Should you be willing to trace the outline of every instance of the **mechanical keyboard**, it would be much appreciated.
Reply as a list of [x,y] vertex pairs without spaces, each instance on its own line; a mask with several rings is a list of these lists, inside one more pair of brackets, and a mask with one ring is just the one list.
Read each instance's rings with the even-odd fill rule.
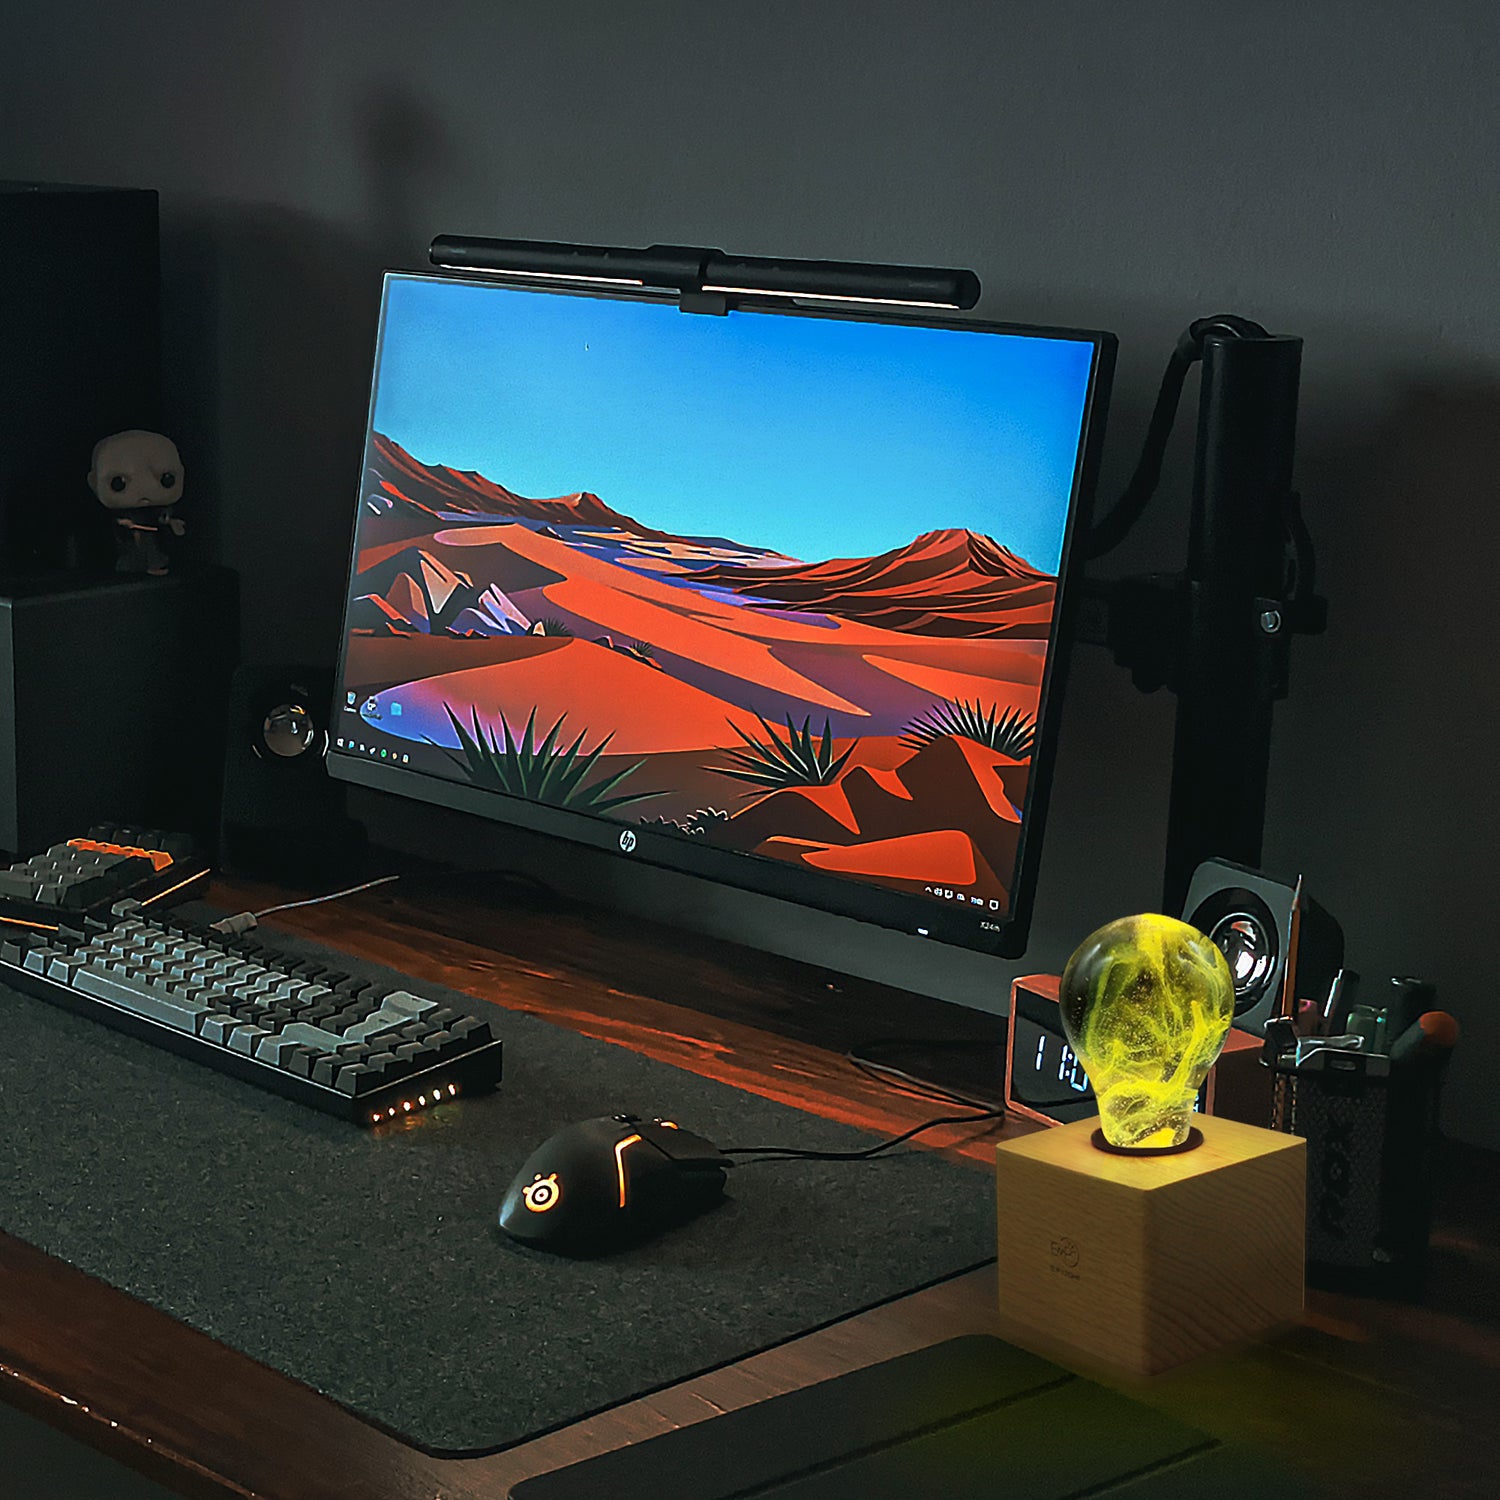
[[209,865],[193,853],[190,839],[157,831],[104,823],[91,828],[86,836],[55,845],[25,861],[0,870],[0,925],[52,931],[65,916],[87,913],[106,918],[114,902],[129,897],[147,904],[180,902],[208,883]]
[[255,932],[229,935],[174,918],[155,918],[139,901],[126,898],[101,917],[57,914],[55,931],[0,932],[0,982],[318,1109],[369,1126],[495,1086],[501,1075],[502,1046],[487,1022],[404,990],[389,991],[317,963],[279,954]]

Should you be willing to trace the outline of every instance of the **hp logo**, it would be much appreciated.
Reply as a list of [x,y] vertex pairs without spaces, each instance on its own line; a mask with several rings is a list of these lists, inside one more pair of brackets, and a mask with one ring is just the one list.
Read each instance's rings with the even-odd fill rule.
[[634,851],[637,845],[637,838],[633,831],[627,830],[619,835],[619,846],[624,853],[630,853]]

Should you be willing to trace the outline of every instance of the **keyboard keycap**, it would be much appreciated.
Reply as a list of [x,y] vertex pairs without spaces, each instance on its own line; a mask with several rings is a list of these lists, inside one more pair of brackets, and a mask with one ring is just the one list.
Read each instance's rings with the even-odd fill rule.
[[297,1044],[287,1039],[284,1034],[270,1034],[261,1039],[255,1049],[254,1056],[259,1060],[279,1068]]
[[231,1050],[253,1056],[258,1045],[264,1039],[269,1038],[271,1034],[263,1028],[249,1023],[238,1028],[232,1033],[229,1043]]
[[403,1012],[409,1017],[417,1016],[436,1008],[435,1002],[423,998],[406,991],[397,991],[387,995],[381,1003],[381,1009],[387,1011]]
[[316,1025],[303,1021],[289,1023],[282,1033],[290,1042],[309,1047],[320,1052],[331,1052],[343,1045],[346,1039],[341,1035],[327,1031]]

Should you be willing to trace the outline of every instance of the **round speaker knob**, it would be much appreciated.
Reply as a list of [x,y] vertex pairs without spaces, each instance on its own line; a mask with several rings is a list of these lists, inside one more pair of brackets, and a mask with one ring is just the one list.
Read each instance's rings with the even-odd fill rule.
[[274,708],[266,716],[261,726],[259,742],[254,747],[257,754],[288,760],[316,751],[320,737],[316,723],[311,713],[299,703],[284,703]]
[[1240,1013],[1260,1000],[1275,974],[1278,947],[1275,936],[1254,914],[1242,910],[1229,912],[1218,920],[1208,934],[1227,959],[1233,981],[1236,999],[1236,1013]]

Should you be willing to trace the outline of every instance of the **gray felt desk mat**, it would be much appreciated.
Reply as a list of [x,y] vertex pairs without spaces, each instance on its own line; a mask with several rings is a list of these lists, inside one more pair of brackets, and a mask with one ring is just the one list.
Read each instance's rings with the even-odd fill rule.
[[[981,1263],[994,1255],[994,1196],[983,1172],[904,1148],[867,1163],[793,1162],[735,1169],[723,1206],[651,1243],[602,1261],[568,1261],[513,1245],[495,1226],[501,1193],[535,1145],[566,1122],[619,1111],[666,1114],[724,1146],[776,1143],[820,1149],[862,1148],[872,1137],[613,1046],[424,982],[418,992],[495,1018],[505,1041],[505,1078],[497,1094],[447,1104],[404,1130],[372,1132],[293,1103],[16,992],[0,987],[0,1227],[311,1387],[421,1448],[444,1455],[495,1450],[730,1361]],[[393,972],[338,953],[337,967],[400,987]],[[329,950],[276,934],[285,950],[315,957]]]

